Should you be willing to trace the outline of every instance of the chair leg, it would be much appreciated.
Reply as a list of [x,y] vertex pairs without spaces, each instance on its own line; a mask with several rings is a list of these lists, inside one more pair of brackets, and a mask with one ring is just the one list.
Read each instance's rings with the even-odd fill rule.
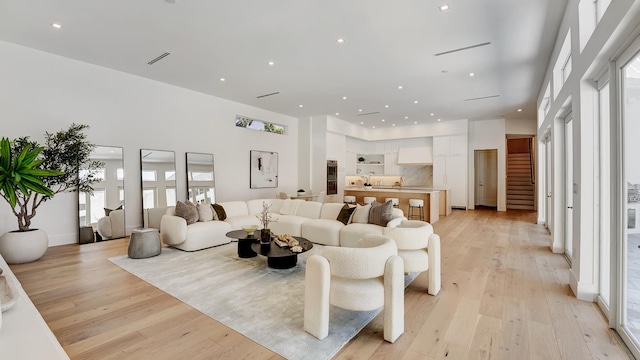
[[304,330],[317,338],[321,340],[328,336],[329,316],[330,265],[327,259],[318,255],[312,255],[307,260],[305,275],[305,292],[304,315]]
[[384,323],[384,339],[392,344],[398,337],[404,333],[404,264],[402,258],[396,255],[389,258],[385,264],[384,283],[384,290],[385,294],[383,319]]

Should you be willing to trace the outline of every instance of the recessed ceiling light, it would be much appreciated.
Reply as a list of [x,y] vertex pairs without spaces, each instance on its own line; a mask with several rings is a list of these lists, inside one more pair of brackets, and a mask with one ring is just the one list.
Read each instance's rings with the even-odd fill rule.
[[337,117],[339,114],[338,112],[335,113]]
[[469,75],[471,77],[475,76],[475,73],[471,72],[467,75]]
[[365,123],[363,122],[360,123],[361,125]]
[[430,116],[434,116],[434,113],[431,113]]
[[364,110],[360,109],[357,111],[361,112]]
[[398,86],[398,88],[399,90],[403,89],[403,86],[399,85],[401,86]]
[[389,108],[389,105],[385,105],[385,108]]
[[221,78],[219,79],[221,82],[225,82],[227,80],[225,78]]
[[415,99],[414,104],[416,104],[420,101],[416,100]]
[[53,28],[60,29],[62,28],[62,25],[57,23],[52,23],[51,25]]
[[392,123],[392,126],[396,126],[395,122],[393,125]]
[[380,121],[385,122],[385,119],[383,119]]
[[345,96],[343,96],[342,99],[345,100],[348,98]]
[[438,6],[438,9],[441,11],[446,11],[450,9],[449,5],[448,4],[445,4]]
[[522,109],[519,109],[516,111],[521,112],[522,112]]
[[301,108],[303,108],[303,105],[301,104],[298,106]]
[[275,64],[275,62],[271,61],[269,61],[268,64],[270,66],[274,66]]
[[414,124],[418,124],[417,120],[416,122],[415,120]]
[[440,120],[442,119],[437,119],[438,122],[442,121]]
[[405,119],[408,119],[410,117],[406,116],[405,115]]
[[376,128],[374,124],[373,126],[371,127],[375,129]]
[[339,43],[343,43],[346,41],[342,38],[338,38],[336,41]]

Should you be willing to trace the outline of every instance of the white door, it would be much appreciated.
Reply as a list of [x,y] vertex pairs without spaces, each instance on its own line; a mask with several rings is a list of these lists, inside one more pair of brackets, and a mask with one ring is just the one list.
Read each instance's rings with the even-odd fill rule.
[[497,207],[497,149],[490,150],[475,150],[475,205],[482,206]]
[[[456,208],[467,209],[467,160],[466,156],[448,156],[446,159],[446,174],[445,172],[446,185],[451,191],[451,199],[452,197],[451,205]],[[434,167],[434,177],[435,175],[435,165]]]
[[573,235],[573,175],[573,129],[572,116],[571,114],[565,119],[564,136],[565,145],[564,148],[564,158],[565,210],[565,214],[564,218],[565,222],[564,251],[567,257],[571,262],[573,251],[572,252],[573,243],[572,239]]
[[553,211],[552,200],[552,149],[550,137],[545,141],[545,194],[546,198],[545,203],[545,223],[550,232],[554,231],[553,230],[553,218],[552,213]]

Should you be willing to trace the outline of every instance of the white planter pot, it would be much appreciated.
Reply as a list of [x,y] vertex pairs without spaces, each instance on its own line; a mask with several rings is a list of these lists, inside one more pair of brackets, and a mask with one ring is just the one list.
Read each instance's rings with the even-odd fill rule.
[[16,231],[14,232],[7,232],[0,237],[0,253],[7,263],[12,264],[18,264],[30,262],[40,259],[46,253],[48,246],[48,235],[42,230],[37,229],[23,232]]

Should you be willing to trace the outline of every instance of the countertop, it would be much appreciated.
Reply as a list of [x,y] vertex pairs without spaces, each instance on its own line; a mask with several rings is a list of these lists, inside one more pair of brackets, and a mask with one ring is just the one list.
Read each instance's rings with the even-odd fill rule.
[[383,192],[397,192],[418,193],[432,193],[440,191],[444,189],[440,189],[421,187],[393,187],[375,186],[371,189],[366,189],[361,186],[350,186],[345,188],[345,192],[350,190],[355,191],[360,191]]

